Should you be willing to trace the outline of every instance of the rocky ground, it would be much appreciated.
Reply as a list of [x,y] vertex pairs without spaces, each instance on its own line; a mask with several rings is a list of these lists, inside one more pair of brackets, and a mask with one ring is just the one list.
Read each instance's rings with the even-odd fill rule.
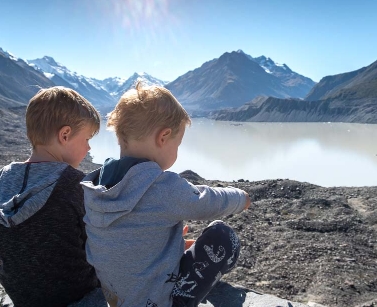
[[[303,182],[280,179],[251,182],[241,179],[231,182],[209,181],[190,171],[180,174],[195,184],[207,184],[213,186],[234,186],[246,190],[252,198],[252,206],[246,211],[240,214],[224,218],[238,233],[243,244],[238,267],[223,279],[229,283],[298,302],[316,302],[329,307],[377,307],[377,187],[357,187],[353,188],[339,187],[326,188]],[[15,112],[11,120],[0,116],[0,168],[12,161],[24,161],[30,152],[23,125],[22,112]],[[186,221],[190,228],[189,237],[195,238],[210,221],[199,222],[195,221]],[[85,172],[97,168],[88,157],[80,167]]]
[[[265,293],[300,302],[312,301],[328,306],[377,306],[377,187],[362,187],[354,188],[338,187],[326,188],[303,182],[281,179],[252,182],[241,180],[234,182],[208,181],[191,172],[185,172],[181,175],[197,184],[207,184],[213,186],[236,186],[249,192],[253,202],[249,210],[238,215],[228,217],[224,219],[238,232],[243,245],[238,267],[223,279],[230,282]],[[207,222],[188,221],[193,237],[197,236]]]

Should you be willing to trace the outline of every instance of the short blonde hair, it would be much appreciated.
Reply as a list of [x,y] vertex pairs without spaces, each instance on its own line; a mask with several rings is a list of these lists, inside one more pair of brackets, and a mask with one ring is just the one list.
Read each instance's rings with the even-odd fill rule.
[[58,86],[45,89],[42,89],[30,100],[26,110],[26,121],[27,135],[34,149],[38,145],[46,145],[50,142],[52,137],[64,126],[70,126],[72,130],[73,136],[85,126],[90,124],[93,129],[93,135],[99,132],[100,124],[100,114],[89,101],[72,89]]
[[115,108],[108,116],[107,126],[116,133],[118,140],[122,140],[126,144],[128,140],[132,139],[136,140],[140,140],[154,132],[157,129],[161,129],[168,128],[172,129],[172,136],[177,135],[182,123],[186,125],[190,125],[191,121],[190,117],[186,111],[170,91],[163,87],[157,86],[144,86],[139,81],[134,88],[123,94]]

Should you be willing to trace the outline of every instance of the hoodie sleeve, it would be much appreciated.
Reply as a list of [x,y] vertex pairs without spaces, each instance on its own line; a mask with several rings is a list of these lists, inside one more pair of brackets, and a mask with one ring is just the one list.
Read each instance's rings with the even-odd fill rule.
[[170,187],[168,211],[169,210],[172,218],[180,220],[201,220],[216,219],[226,215],[235,214],[242,212],[245,206],[246,198],[244,191],[234,187],[218,188],[214,188],[204,185],[194,185],[182,178],[177,174],[169,172],[165,172],[163,176],[166,176],[165,180],[167,180],[166,185]]

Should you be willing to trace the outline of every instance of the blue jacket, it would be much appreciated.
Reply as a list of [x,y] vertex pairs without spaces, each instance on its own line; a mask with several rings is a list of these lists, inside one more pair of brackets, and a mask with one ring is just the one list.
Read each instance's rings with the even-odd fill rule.
[[[134,165],[128,169],[128,159],[135,159],[126,157],[105,163],[103,167],[89,174],[83,179],[84,199],[86,213],[84,220],[88,237],[86,247],[88,262],[94,266],[108,299],[118,306],[139,307],[149,305],[167,307],[173,305],[170,296],[174,284],[167,281],[172,274],[178,274],[180,261],[184,251],[184,240],[182,236],[184,220],[203,220],[216,219],[222,216],[239,213],[245,208],[245,192],[235,188],[211,188],[207,186],[194,186],[174,172],[164,171],[154,162],[130,163]],[[106,176],[106,168],[112,169],[113,162],[118,168],[125,164],[124,175],[119,182],[111,180]],[[110,185],[101,185],[101,181],[113,183]],[[115,176],[119,176],[119,171]]]

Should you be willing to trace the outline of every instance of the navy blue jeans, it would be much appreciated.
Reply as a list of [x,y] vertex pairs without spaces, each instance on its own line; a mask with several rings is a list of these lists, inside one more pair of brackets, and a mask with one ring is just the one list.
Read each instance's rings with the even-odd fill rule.
[[180,271],[172,292],[173,303],[173,307],[191,307],[198,306],[223,275],[227,273],[234,268],[239,256],[240,248],[240,241],[234,230],[222,221],[214,221],[207,226],[193,245],[185,251],[180,263]]

